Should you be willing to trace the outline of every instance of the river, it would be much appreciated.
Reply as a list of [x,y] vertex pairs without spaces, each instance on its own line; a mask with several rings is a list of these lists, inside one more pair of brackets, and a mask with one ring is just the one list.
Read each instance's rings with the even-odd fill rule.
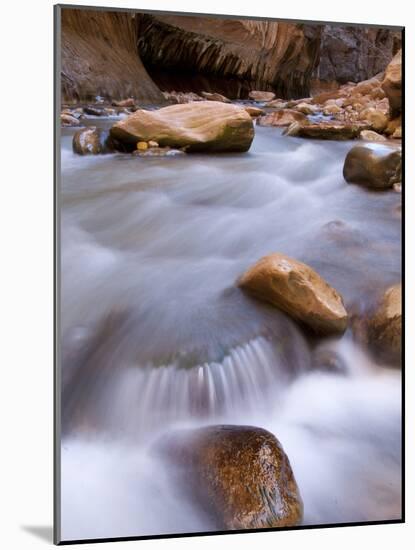
[[394,192],[372,192],[342,180],[343,160],[354,142],[318,141],[284,137],[279,129],[256,126],[256,135],[248,154],[194,154],[162,158],[141,158],[120,154],[84,157],[73,154],[70,139],[76,129],[63,128],[61,143],[61,332],[63,397],[62,402],[62,540],[218,530],[176,482],[167,463],[152,453],[152,443],[175,426],[196,426],[215,423],[246,424],[265,427],[279,438],[290,460],[304,503],[304,525],[392,519],[401,517],[401,371],[377,364],[353,339],[350,329],[339,339],[313,339],[279,311],[246,296],[234,285],[240,275],[261,256],[277,250],[313,266],[343,296],[348,312],[361,315],[373,304],[382,288],[401,280],[401,195]]

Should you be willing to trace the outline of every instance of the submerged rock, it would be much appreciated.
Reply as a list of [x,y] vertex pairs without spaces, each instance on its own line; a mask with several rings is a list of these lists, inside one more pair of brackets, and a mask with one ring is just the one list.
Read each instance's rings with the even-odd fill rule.
[[283,109],[268,114],[257,119],[257,124],[260,126],[270,126],[279,127],[288,126],[294,122],[301,122],[307,125],[308,120],[305,114],[291,109]]
[[326,122],[302,124],[296,124],[296,126],[289,127],[285,135],[320,139],[339,140],[347,140],[357,138],[361,131],[368,128],[368,124],[360,123],[329,121],[331,122]]
[[305,264],[280,253],[274,253],[262,258],[244,273],[238,282],[239,286],[257,298],[273,305],[285,312],[295,319],[306,324],[319,334],[341,333],[346,330],[348,318],[341,295],[310,267]]
[[155,111],[138,110],[123,120],[116,122],[110,130],[111,136],[133,149],[138,141],[156,141],[162,146],[167,146],[179,148],[185,147],[187,151],[243,152],[248,150],[254,137],[254,129],[251,117],[244,108],[234,105],[210,101],[169,106]]
[[94,154],[103,154],[111,152],[114,150],[113,144],[108,131],[106,131],[93,126],[89,127],[86,127],[79,130],[74,134],[72,143],[74,152],[81,155]]
[[254,91],[249,92],[249,99],[251,99],[258,102],[269,102],[275,99],[275,93],[266,91],[258,91],[254,90]]
[[382,83],[382,88],[389,100],[391,117],[395,117],[401,113],[402,105],[402,50],[398,52],[386,68],[384,79]]
[[363,185],[373,189],[389,189],[396,183],[401,182],[401,150],[381,145],[376,148],[372,148],[367,146],[357,146],[352,148],[347,155],[344,163],[343,172],[344,179],[350,183],[355,183]]
[[215,101],[227,103],[231,103],[231,100],[224,96],[224,95],[217,93],[213,93],[201,91],[201,96],[205,99],[209,101]]
[[185,481],[206,511],[222,528],[231,530],[292,526],[297,525],[301,522],[303,513],[303,503],[288,458],[276,437],[269,432],[261,428],[246,426],[219,425],[173,433],[161,445],[162,452],[182,471]]
[[153,147],[149,148],[143,149],[138,149],[132,153],[134,156],[145,157],[154,157],[173,156],[182,155],[186,153],[182,150],[178,149],[173,149],[169,147]]

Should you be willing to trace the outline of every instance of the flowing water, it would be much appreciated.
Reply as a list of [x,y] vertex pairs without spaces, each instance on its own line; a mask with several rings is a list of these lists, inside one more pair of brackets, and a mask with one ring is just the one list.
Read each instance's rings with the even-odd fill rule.
[[374,193],[343,181],[342,163],[353,142],[322,142],[283,137],[278,129],[256,127],[256,136],[248,154],[193,155],[165,158],[140,158],[119,154],[84,158],[71,153],[71,137],[75,130],[65,129],[62,136],[61,238],[62,318],[62,538],[71,539],[208,531],[218,529],[174,481],[168,463],[152,455],[152,443],[172,428],[217,423],[246,424],[265,427],[278,437],[290,459],[304,502],[304,524],[393,519],[400,517],[401,467],[401,378],[398,370],[379,365],[354,341],[349,330],[341,339],[314,340],[282,313],[243,294],[234,284],[245,269],[262,256],[278,250],[311,265],[343,295],[348,310],[359,315],[372,307],[383,288],[401,280],[400,195],[394,192]]

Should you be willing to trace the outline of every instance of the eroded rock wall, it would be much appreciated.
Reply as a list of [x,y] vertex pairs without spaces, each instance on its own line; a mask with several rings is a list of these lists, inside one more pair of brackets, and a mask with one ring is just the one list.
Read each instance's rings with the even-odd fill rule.
[[324,25],[322,30],[321,39],[320,61],[313,74],[314,78],[326,83],[335,82],[342,84],[349,82],[358,82],[368,79],[384,70],[401,46],[402,41],[401,32],[387,29],[382,29],[346,26]]
[[201,90],[221,92],[232,98],[247,97],[250,89],[271,90],[283,97],[303,97],[308,95],[310,78],[319,56],[320,37],[321,27],[269,21],[258,21],[170,15],[144,15],[141,19],[138,45],[140,54],[149,72],[161,88],[200,92]]
[[136,15],[126,12],[63,8],[61,12],[61,68],[62,98],[63,102],[88,101],[99,95],[109,99],[119,99],[131,96],[143,103],[161,103],[166,102],[159,89],[151,79],[141,61],[137,51],[137,30]]

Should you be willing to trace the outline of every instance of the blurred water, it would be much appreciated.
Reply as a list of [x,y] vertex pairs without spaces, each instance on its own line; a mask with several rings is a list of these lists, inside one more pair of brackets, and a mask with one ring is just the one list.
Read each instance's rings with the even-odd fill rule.
[[263,255],[277,250],[306,262],[320,272],[343,296],[348,310],[356,312],[369,308],[382,288],[400,280],[400,194],[372,192],[343,182],[342,163],[353,142],[321,142],[282,137],[280,130],[256,127],[256,138],[247,154],[193,155],[169,158],[135,158],[128,155],[78,157],[71,150],[72,129],[65,129],[62,138],[61,232],[63,393],[62,514],[63,539],[139,535],[211,530],[217,528],[182,494],[169,475],[169,467],[148,454],[153,440],[177,425],[197,425],[216,422],[257,425],[269,429],[280,439],[291,461],[305,504],[305,524],[399,518],[400,512],[400,373],[375,365],[347,334],[339,340],[321,342],[318,346],[341,360],[343,373],[315,371],[316,342],[306,338],[296,324],[275,309],[246,297],[234,285],[245,269]]

